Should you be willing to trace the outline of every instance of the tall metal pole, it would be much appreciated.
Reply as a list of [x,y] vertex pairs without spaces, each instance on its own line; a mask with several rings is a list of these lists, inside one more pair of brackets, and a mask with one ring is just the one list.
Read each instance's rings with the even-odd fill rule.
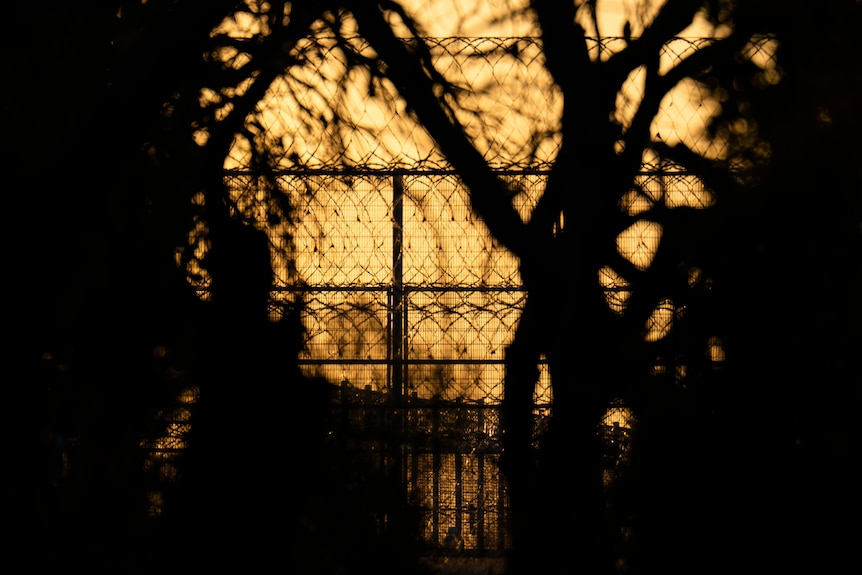
[[407,396],[404,360],[404,344],[405,298],[403,280],[403,181],[401,176],[396,174],[393,178],[393,220],[392,283],[390,308],[391,310],[391,336],[390,349],[392,370],[391,379],[391,393],[402,398]]

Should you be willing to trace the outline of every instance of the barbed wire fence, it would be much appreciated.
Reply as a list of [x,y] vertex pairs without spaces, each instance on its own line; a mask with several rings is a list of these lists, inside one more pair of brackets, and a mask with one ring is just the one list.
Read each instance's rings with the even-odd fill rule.
[[[347,43],[322,35],[296,48],[307,66],[293,68],[275,85],[256,113],[262,135],[273,149],[282,150],[273,190],[249,168],[253,151],[239,141],[226,165],[225,179],[240,211],[270,233],[277,279],[272,311],[301,301],[307,340],[300,362],[306,374],[322,377],[338,387],[334,421],[342,422],[335,433],[359,438],[353,447],[375,454],[381,467],[395,468],[411,503],[420,508],[424,540],[442,551],[450,529],[463,538],[465,552],[482,556],[502,552],[510,545],[506,483],[497,466],[500,450],[499,407],[503,397],[504,351],[512,336],[525,296],[515,259],[493,240],[481,220],[473,214],[459,178],[423,129],[408,115],[393,87],[350,66],[351,57],[371,50],[359,39]],[[526,218],[540,196],[560,144],[560,95],[543,66],[539,38],[427,38],[437,68],[455,89],[447,96],[470,138],[492,167],[518,191],[513,201]],[[653,138],[670,143],[680,142],[703,154],[715,153],[718,144],[706,134],[705,124],[716,103],[693,82],[683,82],[668,94],[654,123]],[[637,188],[644,192],[629,199],[629,209],[654,201],[709,207],[709,194],[694,175],[646,152]],[[624,404],[611,404],[600,429],[607,446],[605,482],[611,483],[625,455],[634,420]],[[643,79],[636,69],[618,94],[616,120],[626,126],[636,111]],[[554,406],[547,369],[543,365],[534,395],[536,440]],[[677,38],[666,44],[661,61],[670,66],[714,40]],[[752,44],[750,56],[768,76],[775,71],[767,38]],[[269,217],[274,193],[287,198],[294,214],[275,227]],[[624,304],[626,285],[611,275],[605,286],[610,307]],[[593,45],[596,58],[620,49],[623,39],[607,38]],[[649,229],[623,239],[635,254]]]

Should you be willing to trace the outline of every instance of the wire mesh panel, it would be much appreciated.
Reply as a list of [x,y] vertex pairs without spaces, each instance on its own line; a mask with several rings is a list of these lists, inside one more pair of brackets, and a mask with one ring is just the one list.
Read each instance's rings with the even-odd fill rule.
[[[277,294],[289,293],[301,298],[306,339],[300,361],[306,373],[339,384],[342,400],[338,406],[344,427],[362,445],[386,459],[393,449],[404,454],[390,460],[402,462],[408,493],[423,512],[426,542],[442,545],[450,527],[457,528],[467,552],[494,551],[505,547],[505,485],[496,463],[499,452],[499,405],[503,397],[503,359],[524,301],[515,259],[492,240],[483,223],[470,212],[460,180],[452,173],[391,173],[363,174],[283,174],[278,177],[279,190],[288,195],[296,213],[288,233],[296,257],[277,261]],[[521,191],[517,199],[527,211],[532,198],[538,197],[545,175],[504,173]],[[383,430],[400,430],[399,448]],[[544,390],[549,391],[547,373],[543,370]],[[237,178],[234,185],[250,185],[249,181]]]
[[391,387],[390,376],[389,305],[387,292],[362,290],[309,290],[305,295],[306,348],[300,358],[305,363],[307,374],[315,376],[321,376],[332,382],[352,382],[361,388],[369,384],[374,391],[388,391]]
[[[301,299],[306,342],[298,360],[306,373],[339,385],[338,419],[340,432],[349,435],[354,449],[369,450],[384,465],[400,462],[408,497],[421,509],[425,542],[442,548],[450,528],[456,530],[467,553],[497,552],[508,542],[506,486],[496,462],[499,456],[499,405],[503,398],[504,355],[524,303],[516,259],[493,241],[483,223],[472,214],[460,179],[452,172],[416,173],[280,173],[276,183],[295,211],[287,228],[268,228],[273,245],[289,246],[282,251],[274,250],[276,277],[275,299]],[[540,194],[547,174],[542,173],[499,173],[519,191],[513,202],[526,215]],[[232,173],[228,181],[245,206],[254,206],[261,183],[241,173]],[[536,403],[549,405],[550,383],[546,367],[542,366]],[[549,413],[537,412],[537,423]]]
[[355,286],[388,285],[392,278],[393,238],[392,234],[393,204],[391,177],[364,174],[348,175],[282,176],[279,180],[283,192],[288,194],[297,213],[295,229],[291,231],[295,247],[294,264],[303,283],[312,286]]
[[408,392],[417,392],[420,398],[439,397],[451,400],[461,398],[499,402],[502,398],[502,360],[522,307],[524,294],[518,291],[454,291],[429,291],[418,290],[407,293],[407,314],[409,325],[406,340],[409,362],[407,382]]
[[[316,33],[295,48],[296,63],[272,87],[257,117],[284,156],[275,158],[278,190],[294,210],[281,226],[266,225],[273,247],[277,281],[274,300],[301,299],[307,339],[300,361],[306,373],[340,384],[344,418],[384,460],[393,448],[392,439],[381,440],[380,429],[398,430],[396,457],[408,493],[423,515],[423,534],[430,544],[443,546],[451,528],[469,550],[481,552],[508,546],[506,488],[498,469],[499,405],[503,398],[503,359],[525,301],[516,260],[494,240],[470,208],[460,179],[388,82],[348,63],[373,56],[362,38],[337,39]],[[512,205],[526,222],[543,192],[549,170],[559,152],[562,99],[544,65],[540,38],[425,38],[435,68],[454,88],[445,96],[469,140],[510,188]],[[708,208],[716,201],[703,182],[646,148],[639,172],[618,204],[633,223],[617,235],[617,251],[637,269],[649,268],[664,234],[661,225],[648,217],[651,209]],[[652,142],[682,143],[706,158],[721,156],[723,141],[710,135],[706,126],[720,103],[698,81],[684,79],[667,92],[650,127]],[[642,102],[647,72],[642,67],[633,69],[617,94],[614,121],[628,130]],[[607,483],[626,457],[629,419],[608,415],[599,430],[609,447]],[[230,184],[240,209],[260,223],[268,212],[267,196],[251,179],[234,172]],[[611,266],[604,266],[598,276],[611,311],[622,314],[632,288]],[[745,51],[766,83],[775,81],[774,40],[754,37]],[[676,38],[664,46],[659,65],[665,71],[715,40]],[[547,422],[552,400],[547,365],[540,365],[540,378],[535,394],[537,431]],[[676,304],[661,300],[647,326],[648,342],[667,335]],[[589,40],[592,58],[605,59],[625,46],[623,38]],[[250,151],[237,146],[227,166],[250,165]]]
[[[310,371],[333,381],[348,381],[360,387],[370,384],[375,391],[391,391],[404,395],[415,392],[421,397],[459,397],[497,401],[502,397],[500,364],[523,303],[515,258],[492,241],[484,225],[469,210],[461,183],[453,174],[387,175],[303,175],[282,175],[278,181],[298,212],[291,234],[296,253],[291,276],[284,262],[278,275],[282,289],[302,293],[307,344],[301,359]],[[542,184],[542,180],[530,175],[521,186],[526,191]]]
[[464,189],[454,174],[431,174],[404,177],[404,208],[403,212],[404,254],[404,283],[420,286],[518,286],[517,260],[495,243],[484,224],[469,207]]

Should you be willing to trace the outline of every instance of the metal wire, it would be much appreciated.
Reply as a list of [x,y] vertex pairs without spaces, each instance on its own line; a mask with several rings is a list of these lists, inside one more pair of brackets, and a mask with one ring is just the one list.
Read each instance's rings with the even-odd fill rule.
[[[258,118],[281,145],[274,191],[243,168],[247,153],[237,148],[231,159],[236,168],[225,174],[234,199],[247,215],[272,209],[259,199],[281,193],[295,210],[274,235],[276,277],[275,302],[301,301],[308,340],[300,361],[306,372],[341,384],[343,417],[355,434],[394,424],[387,419],[395,416],[404,440],[396,449],[403,464],[404,481],[426,518],[426,539],[442,545],[448,526],[457,529],[470,549],[485,551],[507,547],[505,484],[496,467],[499,445],[498,405],[502,401],[503,357],[525,298],[515,259],[497,244],[471,210],[458,176],[388,83],[351,68],[349,52],[367,55],[369,48],[360,38],[344,43],[321,35],[299,46],[296,56],[307,65],[292,67],[261,107]],[[526,218],[539,196],[560,145],[560,94],[544,67],[541,42],[538,38],[426,38],[436,68],[454,88],[445,97],[486,162],[519,191],[514,201]],[[696,177],[647,153],[631,191],[620,207],[634,217],[654,206],[708,208],[714,198]],[[685,81],[669,92],[654,123],[654,139],[670,143],[681,142],[701,153],[715,153],[703,125],[716,104],[695,82]],[[613,405],[598,430],[609,448],[605,481],[611,483],[627,448],[632,416],[623,406]],[[647,225],[628,229],[619,240],[635,266],[648,266],[660,232]],[[618,93],[616,119],[623,127],[630,123],[641,97],[642,79],[636,69]],[[665,45],[661,65],[670,67],[713,40],[677,38]],[[537,435],[553,407],[547,366],[541,366],[541,377],[535,392]],[[604,270],[609,306],[618,311],[625,307],[627,285],[610,270]],[[766,40],[751,43],[750,55],[767,77],[776,67]],[[622,38],[592,40],[595,58],[620,50]],[[661,337],[663,326],[658,315],[650,337]]]

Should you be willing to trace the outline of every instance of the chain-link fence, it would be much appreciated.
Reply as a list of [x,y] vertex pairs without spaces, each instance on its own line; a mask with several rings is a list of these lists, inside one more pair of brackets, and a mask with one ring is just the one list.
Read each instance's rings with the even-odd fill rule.
[[[503,395],[503,360],[524,300],[516,259],[496,243],[469,206],[462,184],[421,127],[399,108],[397,95],[384,83],[369,91],[367,78],[349,78],[346,52],[366,53],[368,46],[318,38],[299,47],[309,69],[293,69],[273,90],[260,111],[271,136],[287,143],[275,184],[294,209],[286,258],[276,257],[277,287],[274,300],[302,300],[307,342],[300,360],[305,372],[339,385],[340,399],[334,407],[344,425],[340,431],[365,436],[363,447],[398,467],[406,494],[421,511],[425,540],[441,548],[459,534],[466,550],[478,553],[498,552],[508,546],[506,485],[496,465],[500,450],[499,406]],[[450,98],[469,137],[516,193],[513,201],[525,216],[541,195],[548,170],[559,148],[559,95],[542,64],[541,41],[531,38],[428,38],[438,70],[456,87]],[[706,135],[705,123],[718,103],[693,81],[683,81],[668,93],[653,124],[653,138],[671,143],[682,142],[703,154],[715,153],[716,141]],[[671,207],[707,208],[713,199],[698,178],[646,151],[640,177],[621,204],[632,215],[659,201]],[[610,405],[600,433],[606,438],[608,481],[626,448],[632,420],[624,405]],[[253,209],[257,198],[272,194],[244,169],[248,153],[237,147],[228,165],[227,181],[239,205]],[[653,229],[646,225],[620,236],[621,247],[635,266],[649,265]],[[644,78],[636,68],[618,94],[616,118],[623,127],[632,120]],[[673,65],[713,40],[678,39],[666,44],[662,65]],[[537,432],[551,409],[552,397],[546,368],[535,391]],[[768,38],[752,42],[750,56],[766,76],[775,72]],[[625,305],[626,285],[608,271],[603,281],[611,309]],[[350,82],[366,82],[361,106],[340,106],[337,128],[329,101],[355,102]],[[595,45],[595,57],[604,57],[620,47],[622,39],[606,39]],[[273,241],[284,241],[281,229]]]
[[[510,543],[506,486],[497,464],[501,452],[499,410],[503,395],[504,356],[524,301],[516,260],[492,240],[481,221],[471,213],[456,174],[441,171],[418,173],[378,171],[372,174],[284,174],[279,178],[284,190],[295,190],[294,204],[300,214],[293,238],[298,253],[291,270],[281,269],[278,297],[302,300],[307,340],[300,362],[307,374],[322,377],[340,387],[335,409],[339,433],[363,439],[353,446],[380,456],[380,465],[399,465],[406,498],[421,511],[424,540],[444,552],[450,530],[462,538],[465,553],[486,554],[504,551]],[[619,453],[607,461],[610,474],[623,453],[629,421],[624,409],[609,410],[605,432]],[[535,394],[535,426],[537,438],[550,412],[552,400],[548,370],[542,364]],[[546,173],[503,172],[504,177],[516,180],[526,199],[541,188]],[[251,180],[238,173],[230,174],[231,186],[248,190]]]
[[[442,171],[416,173],[379,171],[368,174],[282,174],[278,181],[301,216],[292,234],[297,253],[290,270],[280,269],[278,298],[302,298],[307,341],[300,362],[307,373],[340,385],[336,421],[344,422],[338,432],[366,438],[360,445],[390,462],[398,459],[407,497],[422,511],[425,540],[442,546],[450,527],[462,535],[466,553],[498,551],[508,546],[506,487],[496,463],[500,452],[499,405],[502,399],[503,359],[524,299],[515,259],[493,241],[481,221],[472,214],[456,174]],[[543,173],[509,174],[528,195],[542,184]],[[547,409],[551,397],[546,373],[536,391],[537,409]],[[230,175],[231,186],[247,190],[252,181],[240,174]],[[391,445],[394,431],[399,445]]]

